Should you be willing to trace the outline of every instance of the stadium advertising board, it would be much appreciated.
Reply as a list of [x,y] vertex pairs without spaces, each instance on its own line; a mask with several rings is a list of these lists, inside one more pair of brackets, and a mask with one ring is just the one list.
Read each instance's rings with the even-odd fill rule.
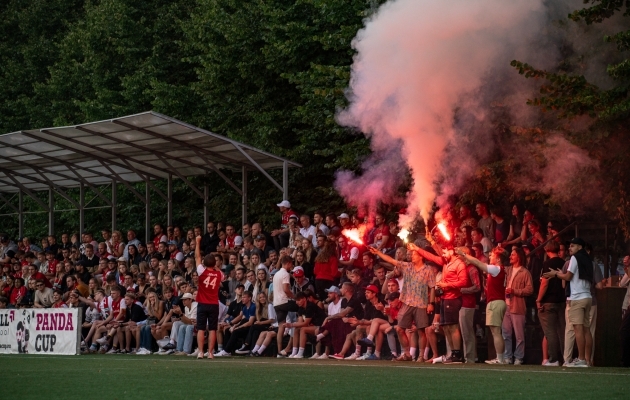
[[78,309],[58,308],[56,309],[8,309],[0,310],[0,354],[40,354],[73,355],[77,354],[77,335],[80,328],[78,321]]

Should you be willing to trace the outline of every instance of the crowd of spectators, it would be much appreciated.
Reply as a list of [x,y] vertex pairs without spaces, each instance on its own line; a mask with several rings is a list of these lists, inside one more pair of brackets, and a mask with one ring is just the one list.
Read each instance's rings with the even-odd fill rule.
[[[597,305],[595,289],[602,286],[602,270],[592,261],[590,246],[578,237],[564,243],[552,221],[544,227],[530,211],[513,206],[510,218],[480,202],[475,208],[476,217],[468,206],[443,212],[440,219],[451,239],[435,230],[400,239],[396,221],[388,222],[382,214],[363,217],[321,212],[297,215],[286,200],[278,204],[282,222],[267,233],[259,223],[236,225],[212,222],[186,230],[178,226],[153,226],[153,240],[143,243],[132,229],[124,233],[102,229],[96,237],[91,231],[78,235],[61,234],[60,243],[53,234],[34,243],[28,237],[15,241],[0,233],[0,308],[80,308],[82,317],[82,352],[149,354],[195,356],[211,350],[215,356],[248,355],[254,357],[269,355],[292,358],[377,360],[387,358],[394,360],[439,363],[478,363],[478,344],[487,334],[497,356],[485,363],[520,365],[525,361],[527,324],[540,324],[544,333],[542,365],[580,367],[592,366]],[[200,283],[194,259],[198,236],[202,255],[213,255],[224,276],[219,292],[220,302],[216,349],[196,348],[197,289]],[[622,285],[628,286],[630,257],[625,257]],[[627,314],[630,288],[622,309]],[[359,238],[346,234],[350,230],[358,232]]]

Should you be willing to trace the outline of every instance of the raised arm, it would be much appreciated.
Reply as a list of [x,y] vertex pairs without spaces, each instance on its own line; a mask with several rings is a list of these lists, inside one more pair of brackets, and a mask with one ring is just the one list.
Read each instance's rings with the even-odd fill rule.
[[473,265],[485,273],[488,273],[488,268],[487,264],[484,263],[473,257],[468,255],[465,253],[460,249],[456,249],[456,254],[467,264],[471,264]]
[[372,254],[376,255],[386,262],[394,265],[395,266],[397,265],[398,261],[391,257],[386,255],[379,250],[375,248],[371,247],[368,247],[368,249]]
[[446,264],[443,258],[444,257],[438,256],[422,249],[413,243],[409,243],[407,247],[408,249],[409,250],[418,252],[422,257],[437,264],[441,266],[443,266]]
[[200,251],[202,237],[197,235],[196,240],[195,253],[195,257],[196,265],[200,265],[202,264],[201,253],[201,249]]

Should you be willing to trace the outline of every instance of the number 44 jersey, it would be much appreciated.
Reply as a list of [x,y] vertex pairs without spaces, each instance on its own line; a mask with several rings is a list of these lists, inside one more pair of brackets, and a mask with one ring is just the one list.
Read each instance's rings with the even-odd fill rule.
[[223,277],[223,273],[219,270],[212,268],[207,268],[200,264],[197,266],[197,270],[199,277],[199,283],[196,301],[201,304],[219,304],[219,291]]

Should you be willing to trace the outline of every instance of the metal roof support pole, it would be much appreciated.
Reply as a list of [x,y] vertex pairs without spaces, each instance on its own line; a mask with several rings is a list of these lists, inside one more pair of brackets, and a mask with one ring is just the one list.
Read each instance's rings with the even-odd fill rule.
[[173,223],[173,203],[172,205],[173,199],[173,183],[172,174],[169,173],[167,180],[167,225],[171,226]]
[[54,192],[53,187],[49,188],[49,192],[48,207],[49,207],[48,214],[48,235],[54,235],[54,209],[55,203],[54,196]]
[[151,236],[151,231],[150,220],[151,216],[150,207],[150,189],[148,179],[145,182],[145,208],[146,206],[145,213],[145,240],[148,244]]
[[208,184],[204,182],[204,200],[203,198],[204,204],[204,226],[201,232],[206,231],[206,228],[209,221],[208,205],[209,189]]
[[242,195],[242,225],[245,225],[247,222],[248,203],[247,192],[248,180],[247,169],[243,165],[242,170],[242,189],[241,187]]
[[117,220],[116,215],[117,217],[117,182],[114,180],[112,180],[111,187],[111,226],[112,231],[116,230],[117,228],[116,224]]
[[283,200],[288,200],[288,163],[285,159],[283,162]]
[[82,240],[81,237],[83,233],[85,226],[85,215],[84,211],[85,205],[85,192],[84,185],[82,182],[79,187],[79,222],[79,236],[80,234],[79,240]]
[[24,224],[23,203],[23,194],[21,189],[19,190],[18,201],[18,206],[19,222],[18,220],[19,226],[18,230],[19,232],[19,237],[22,238],[24,234]]

